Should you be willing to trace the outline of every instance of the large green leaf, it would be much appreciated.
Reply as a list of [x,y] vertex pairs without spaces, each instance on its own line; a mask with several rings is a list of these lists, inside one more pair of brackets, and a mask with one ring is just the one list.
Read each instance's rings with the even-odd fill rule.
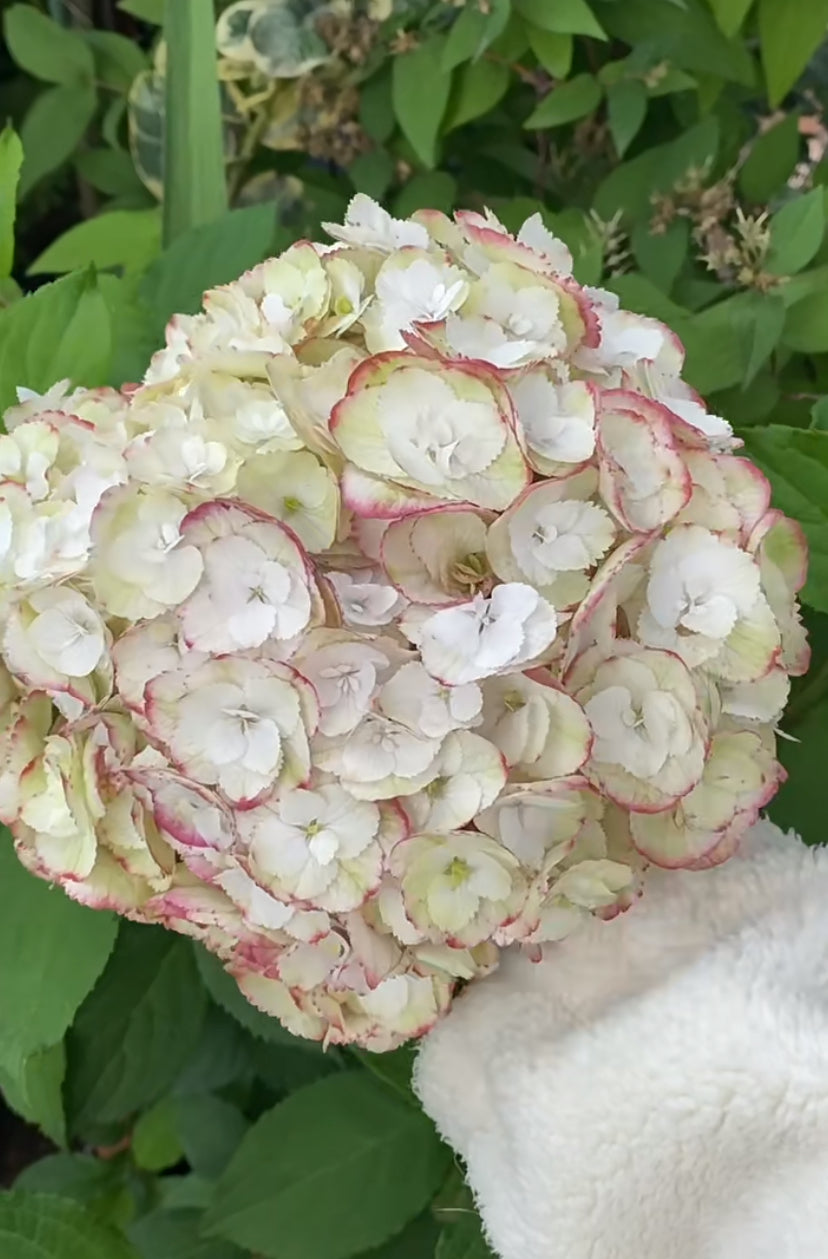
[[57,274],[67,272],[93,264],[99,268],[119,266],[131,269],[142,268],[160,252],[161,234],[160,210],[154,208],[145,210],[116,210],[84,221],[74,226],[50,244],[29,267],[28,274]]
[[822,242],[825,231],[825,215],[824,192],[823,188],[815,188],[790,200],[773,215],[770,225],[770,247],[765,269],[774,275],[789,276],[802,270],[815,256]]
[[0,312],[0,413],[15,402],[18,385],[42,392],[64,376],[77,384],[95,386],[106,382],[111,352],[111,322],[109,310],[94,272],[88,271],[68,276],[51,284]]
[[59,167],[71,156],[83,138],[95,112],[98,99],[91,84],[82,81],[59,85],[48,89],[37,96],[23,120],[20,132],[24,153],[20,187],[21,195],[26,195],[43,177]]
[[449,99],[452,79],[451,72],[445,69],[442,62],[444,41],[442,37],[432,37],[414,50],[395,57],[392,75],[392,96],[394,113],[401,129],[424,167],[432,167],[436,164],[438,136]]
[[19,3],[11,6],[4,15],[4,34],[11,55],[20,67],[36,78],[50,82],[67,84],[82,81],[91,86],[95,69],[93,54],[83,38],[69,27],[64,27],[29,4]]
[[451,94],[443,129],[447,133],[478,117],[487,113],[502,99],[509,87],[510,73],[506,66],[486,60],[469,62],[457,72]]
[[782,189],[796,166],[800,150],[799,115],[790,113],[756,138],[746,159],[739,172],[738,183],[742,195],[749,201],[761,205],[767,203],[775,193]]
[[810,553],[809,576],[802,595],[804,601],[823,612],[828,611],[828,432],[787,427],[782,425],[771,425],[743,430],[747,452],[769,477],[773,488],[775,505],[802,524],[808,540]]
[[172,1115],[176,1133],[185,1157],[192,1170],[208,1179],[213,1179],[222,1174],[249,1127],[249,1123],[239,1108],[223,1098],[209,1094],[172,1098]]
[[87,1154],[63,1152],[49,1155],[25,1168],[16,1179],[14,1187],[32,1193],[50,1194],[93,1206],[97,1213],[97,1204],[111,1195],[118,1188],[119,1172],[117,1164],[112,1160],[99,1159]]
[[601,86],[598,81],[592,74],[582,73],[554,88],[538,105],[527,119],[524,125],[527,129],[542,129],[551,128],[575,121],[594,111],[600,103],[603,95]]
[[156,1210],[136,1221],[129,1229],[130,1238],[144,1259],[246,1259],[245,1255],[231,1243],[221,1240],[203,1238],[200,1234],[201,1211],[181,1209],[177,1210]]
[[15,1191],[0,1194],[0,1253],[7,1259],[137,1259],[137,1252],[123,1236],[76,1202],[56,1197]]
[[232,211],[213,223],[192,229],[175,240],[148,270],[142,289],[144,299],[151,308],[155,334],[160,342],[166,322],[174,313],[193,313],[200,308],[205,289],[233,281],[243,272],[268,256],[277,247],[287,243],[286,234],[278,232],[273,204],[262,204]]
[[606,34],[586,0],[554,0],[554,4],[548,0],[515,0],[515,8],[525,20],[542,29],[559,34],[587,35],[606,40]]
[[342,1072],[301,1089],[267,1113],[253,1126],[218,1184],[204,1224],[206,1233],[228,1238],[271,1259],[344,1259],[385,1242],[426,1206],[441,1183],[451,1157],[425,1116],[361,1072]]
[[[704,0],[683,0],[679,3],[662,0],[602,0],[595,8],[601,22],[610,34],[623,40],[632,47],[643,46],[653,61],[661,57],[680,68],[751,86],[755,80],[753,63],[745,44],[737,40],[728,39],[717,25]],[[773,5],[779,0],[767,0]],[[781,0],[783,9],[787,0]]]
[[65,1071],[65,1054],[63,1042],[53,1046],[25,1056],[7,1048],[0,1052],[0,1088],[8,1106],[30,1123],[36,1125],[57,1145],[66,1145],[66,1127],[62,1096],[62,1088]]
[[824,39],[828,22],[828,0],[759,0],[758,19],[762,61],[767,82],[769,100],[772,107],[780,104],[807,64],[810,58]]
[[[783,342],[788,348],[807,354],[814,354],[828,351],[828,290],[822,277],[818,287],[804,296],[788,308],[783,335]],[[782,291],[785,293],[793,286],[789,283]],[[807,280],[811,272],[802,277]]]
[[222,130],[215,41],[214,0],[166,0],[164,31],[167,49],[165,146],[164,151],[164,236],[168,244],[189,229],[219,218],[228,209],[224,165]]
[[76,1012],[102,972],[115,940],[116,922],[111,914],[89,910],[68,899],[63,892],[32,876],[17,860],[8,831],[0,833],[0,1046],[24,1058],[61,1041]]
[[149,1105],[168,1091],[198,1042],[207,1000],[188,943],[158,928],[124,924],[113,955],[99,983],[81,1007],[68,1037],[68,1110],[75,1129],[117,1121]]
[[670,190],[692,168],[702,169],[714,162],[719,149],[720,131],[717,117],[710,115],[671,141],[653,146],[634,158],[615,167],[599,186],[594,199],[594,207],[601,216],[609,221],[617,211],[621,211],[627,219],[649,219],[652,213],[652,197],[654,192]]
[[14,229],[16,213],[16,198],[23,155],[20,139],[8,124],[0,134],[0,279],[5,279],[10,275],[14,258]]
[[509,20],[511,9],[511,0],[492,0],[485,12],[480,6],[468,5],[458,14],[450,29],[442,51],[442,64],[447,72],[466,61],[478,58],[503,32]]
[[639,79],[622,79],[609,87],[607,93],[608,120],[611,134],[619,156],[623,156],[632,141],[640,130],[646,117],[648,98],[645,86]]
[[134,41],[112,31],[90,29],[82,32],[83,38],[93,52],[96,78],[101,84],[117,92],[127,92],[134,78],[147,67],[147,58],[141,47]]
[[462,1211],[452,1222],[445,1224],[437,1245],[435,1259],[495,1259],[484,1238],[479,1217],[474,1210]]
[[720,28],[726,36],[731,37],[738,32],[755,0],[707,0]]

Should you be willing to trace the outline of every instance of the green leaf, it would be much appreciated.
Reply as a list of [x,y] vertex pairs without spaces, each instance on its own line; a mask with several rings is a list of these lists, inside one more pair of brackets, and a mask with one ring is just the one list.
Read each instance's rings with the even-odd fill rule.
[[386,62],[381,70],[373,75],[361,86],[359,106],[359,122],[366,134],[378,144],[383,144],[390,139],[395,130],[395,121],[392,97],[392,78],[390,65]]
[[251,1079],[253,1072],[251,1053],[255,1044],[236,1021],[216,1005],[209,1002],[198,1045],[174,1085],[175,1096],[200,1095]]
[[209,1179],[214,1179],[222,1174],[249,1127],[249,1123],[240,1109],[222,1098],[208,1094],[174,1098],[171,1107],[174,1129],[182,1151],[193,1171]]
[[764,269],[775,275],[791,275],[803,270],[816,254],[822,242],[825,230],[825,206],[823,189],[816,188],[805,194],[796,197],[781,207],[773,216],[770,223],[770,247]]
[[675,219],[663,233],[652,233],[649,223],[641,222],[636,224],[631,234],[631,243],[636,261],[644,274],[662,291],[669,293],[687,257],[689,238],[689,225],[686,219]]
[[377,200],[382,200],[394,179],[395,167],[393,159],[385,148],[375,148],[359,155],[348,166],[348,175],[355,189],[365,193]]
[[164,1097],[139,1117],[133,1130],[131,1148],[136,1165],[143,1170],[157,1173],[175,1166],[185,1154],[179,1137],[176,1102],[170,1097]]
[[321,1053],[321,1048],[316,1043],[294,1036],[284,1028],[277,1018],[266,1015],[248,1002],[239,989],[234,979],[226,971],[217,957],[203,948],[196,946],[194,952],[198,970],[205,987],[214,1001],[256,1037],[274,1043],[303,1049],[311,1053]]
[[245,1259],[244,1254],[229,1242],[203,1239],[200,1234],[202,1215],[199,1211],[185,1209],[168,1211],[156,1210],[136,1221],[129,1229],[130,1239],[145,1259]]
[[780,341],[785,323],[786,311],[784,302],[779,294],[771,292],[764,294],[752,294],[753,318],[752,343],[742,382],[743,390],[748,387],[776,349]]
[[68,1039],[68,1110],[75,1129],[118,1121],[156,1101],[167,1092],[197,1044],[205,1009],[205,996],[188,943],[157,928],[122,924],[116,947],[101,980],[79,1010]]
[[488,112],[502,99],[509,87],[511,73],[505,65],[484,60],[467,63],[457,73],[452,89],[443,129],[447,133]]
[[10,276],[14,258],[14,231],[16,212],[16,198],[23,155],[22,145],[19,138],[10,125],[6,126],[0,134],[0,280]]
[[129,153],[122,148],[103,147],[84,149],[75,156],[75,165],[81,177],[99,191],[109,196],[124,197],[145,196],[144,187],[137,174]]
[[118,0],[118,9],[152,25],[162,25],[164,18],[164,10],[165,0]]
[[810,555],[808,579],[801,595],[804,602],[823,612],[828,611],[828,433],[779,425],[769,425],[742,430],[747,452],[769,478],[773,487],[774,505],[801,523],[808,539]]
[[200,308],[205,290],[234,280],[242,273],[267,257],[281,242],[277,236],[276,222],[273,205],[265,203],[229,212],[216,222],[192,229],[174,241],[148,270],[142,292],[152,310],[156,332],[160,336],[167,321],[174,313],[193,313]]
[[[825,800],[824,785],[825,766],[828,755],[828,700],[824,700],[809,711],[796,725],[794,732],[797,743],[785,738],[777,742],[777,755],[789,775],[787,782],[783,785],[769,807],[770,819],[783,829],[793,828],[807,843],[823,843],[825,838],[824,821]],[[783,728],[789,730],[788,722],[783,719]]]
[[451,1158],[426,1117],[360,1072],[342,1072],[301,1089],[261,1117],[247,1135],[217,1187],[205,1221],[205,1233],[225,1237],[262,1254],[267,1259],[342,1259],[383,1243],[425,1208],[441,1183]]
[[668,143],[653,146],[638,156],[617,166],[599,186],[594,199],[594,207],[602,217],[608,220],[620,209],[630,219],[650,218],[652,210],[652,193],[658,191],[667,191],[693,167],[701,167],[715,160],[719,148],[720,130],[717,117],[710,115]]
[[737,34],[741,28],[747,15],[755,0],[708,0],[718,26],[726,36],[731,37]]
[[99,1159],[90,1155],[62,1152],[50,1155],[25,1168],[15,1180],[15,1188],[32,1193],[49,1194],[90,1205],[97,1203],[109,1195],[116,1186],[119,1178],[118,1167],[110,1160]]
[[451,71],[454,67],[467,61],[479,58],[504,31],[509,21],[511,10],[511,0],[493,0],[487,13],[475,5],[467,5],[459,14],[449,30],[442,52],[441,63],[444,71]]
[[124,1237],[76,1202],[51,1196],[29,1194],[16,1190],[0,1194],[0,1251],[6,1259],[137,1259],[136,1251]]
[[805,68],[812,55],[823,41],[828,23],[828,0],[763,0],[759,0],[758,19],[762,62],[766,76],[770,106],[779,105]]
[[[424,166],[433,168],[437,159],[437,143],[441,125],[448,104],[451,87],[451,72],[444,69],[442,62],[443,40],[434,36],[412,51],[394,57],[392,73],[392,96],[394,113],[401,129]],[[422,90],[427,83],[427,92]]]
[[160,253],[161,237],[161,217],[159,208],[146,210],[124,210],[105,213],[77,224],[55,240],[30,266],[27,273],[31,275],[62,273],[93,264],[99,268],[121,266],[130,269],[141,269]]
[[646,115],[648,103],[647,91],[643,83],[636,79],[622,79],[608,88],[607,93],[608,120],[611,134],[618,154],[621,158],[640,130]]
[[8,9],[4,18],[4,34],[11,55],[20,67],[36,78],[54,83],[66,84],[82,82],[90,86],[94,75],[94,58],[83,38],[69,27],[64,27],[29,4],[18,3]]
[[82,139],[95,113],[97,99],[93,86],[79,82],[50,88],[37,96],[24,118],[20,133],[24,154],[19,195],[25,196],[44,176],[57,168],[70,157]]
[[809,427],[820,431],[828,431],[828,397],[823,397],[813,404],[811,411],[811,421]]
[[410,216],[414,211],[424,208],[434,208],[450,215],[456,204],[457,192],[457,180],[445,170],[418,172],[406,183],[394,199],[393,210],[395,216],[404,218]]
[[583,73],[557,86],[543,99],[523,125],[528,129],[544,129],[556,127],[577,120],[594,111],[602,100],[602,89],[596,78],[591,74]]
[[754,64],[746,46],[742,41],[728,39],[719,28],[703,0],[685,0],[682,6],[662,0],[622,0],[622,2],[602,5],[602,21],[608,32],[634,48],[645,47],[650,66],[663,59],[682,69],[750,86],[755,82]]
[[[111,914],[93,911],[68,899],[63,892],[32,876],[17,859],[10,836],[4,829],[0,838],[0,998],[0,1046],[23,1057],[60,1043],[76,1012],[102,972],[116,937],[116,921]],[[9,352],[23,353],[19,342],[26,334],[2,336],[2,322],[24,310],[37,299],[29,297],[0,317],[0,371],[5,379],[3,368]]]
[[439,1229],[433,1216],[429,1211],[414,1220],[400,1233],[381,1246],[362,1255],[359,1259],[427,1259],[434,1255],[435,1247],[439,1237]]
[[445,1225],[442,1231],[436,1248],[435,1259],[495,1259],[483,1236],[480,1218],[475,1211],[463,1211],[456,1220]]
[[164,147],[164,238],[167,245],[188,230],[220,218],[227,209],[227,202],[215,37],[214,0],[166,0],[164,33],[167,49],[165,142]]
[[373,1053],[354,1047],[351,1051],[364,1067],[389,1086],[409,1104],[420,1105],[416,1102],[412,1089],[412,1080],[416,1051],[412,1045],[405,1045],[393,1051],[380,1054]]
[[606,33],[594,15],[586,0],[554,0],[554,4],[547,0],[515,0],[515,7],[523,18],[537,27],[554,33],[592,36],[601,39],[607,39]]
[[554,78],[564,79],[568,76],[572,63],[574,44],[572,35],[556,33],[528,23],[526,29],[531,49],[541,66]]
[[788,309],[782,340],[786,347],[801,353],[812,354],[828,351],[828,288],[821,286],[816,291],[808,293]]
[[0,1088],[8,1106],[28,1122],[37,1126],[58,1146],[66,1145],[67,1136],[62,1096],[62,1088],[65,1071],[65,1055],[63,1042],[27,1056],[11,1051],[0,1052]]
[[765,205],[774,194],[784,187],[798,161],[801,143],[798,114],[791,113],[757,137],[739,173],[738,184],[741,194],[749,201],[758,205]]
[[147,68],[147,56],[136,42],[115,32],[90,29],[82,32],[82,37],[93,52],[96,80],[115,91],[127,92],[136,76]]

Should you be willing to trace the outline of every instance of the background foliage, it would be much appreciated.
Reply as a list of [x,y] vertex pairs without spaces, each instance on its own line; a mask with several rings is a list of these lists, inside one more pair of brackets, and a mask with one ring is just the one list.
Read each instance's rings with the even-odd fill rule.
[[[421,207],[490,206],[511,227],[536,210],[573,250],[579,280],[614,290],[627,307],[667,321],[687,344],[689,380],[738,428],[749,453],[771,477],[778,506],[803,522],[812,549],[811,575],[803,596],[815,654],[811,674],[795,688],[781,754],[791,774],[771,813],[815,843],[822,839],[820,776],[828,749],[828,138],[827,0],[244,0],[215,7],[208,1],[158,0],[20,0],[3,4],[0,104],[11,123],[0,136],[0,407],[10,404],[18,384],[41,390],[63,375],[89,385],[138,379],[172,312],[195,310],[206,287],[229,280],[299,235],[319,236],[321,220],[340,218],[353,191],[366,191],[401,216]],[[0,1201],[2,1254],[40,1259],[349,1259],[484,1259],[488,1253],[459,1170],[412,1099],[409,1048],[379,1059],[299,1042],[245,1002],[215,961],[179,938],[87,911],[30,877],[16,862],[7,837],[0,849],[0,1084],[8,1106],[42,1131],[47,1155],[23,1169]]]

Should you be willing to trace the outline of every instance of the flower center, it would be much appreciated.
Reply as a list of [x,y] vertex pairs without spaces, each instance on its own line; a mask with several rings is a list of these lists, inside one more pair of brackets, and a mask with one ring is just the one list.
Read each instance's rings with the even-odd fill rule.
[[458,857],[454,857],[446,869],[445,876],[446,880],[452,888],[458,888],[469,879],[471,872],[471,868],[467,862]]

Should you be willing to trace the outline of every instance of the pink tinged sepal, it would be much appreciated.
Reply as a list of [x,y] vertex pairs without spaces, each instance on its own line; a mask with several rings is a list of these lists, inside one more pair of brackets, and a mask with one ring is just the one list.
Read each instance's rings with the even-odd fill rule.
[[670,414],[665,408],[641,395],[621,390],[605,390],[600,393],[597,435],[601,495],[623,526],[633,532],[644,533],[662,528],[686,506],[692,493],[692,480],[672,434]]

